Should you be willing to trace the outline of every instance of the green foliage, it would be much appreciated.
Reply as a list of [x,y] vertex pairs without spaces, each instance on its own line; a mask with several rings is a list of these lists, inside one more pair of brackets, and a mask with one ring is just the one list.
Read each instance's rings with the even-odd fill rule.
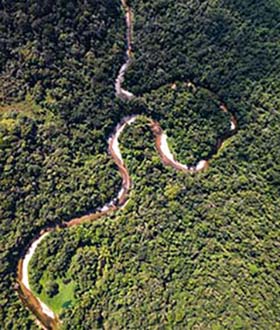
[[[27,330],[35,329],[34,317],[24,308],[14,289],[18,260],[30,242],[41,229],[92,211],[115,197],[122,183],[114,165],[107,153],[107,138],[120,118],[132,113],[139,113],[146,116],[125,130],[120,139],[121,150],[134,182],[129,203],[122,210],[97,222],[50,233],[42,242],[30,263],[30,279],[32,287],[42,300],[61,316],[64,329],[212,329],[241,329],[272,330],[280,328],[279,256],[280,155],[279,12],[279,1],[220,0],[196,1],[173,0],[129,1],[134,13],[134,59],[125,80],[129,90],[140,96],[134,103],[125,104],[115,98],[114,82],[125,53],[125,23],[120,1],[4,1],[0,5],[1,24],[0,91],[0,264],[0,329]],[[157,119],[168,134],[171,148],[182,163],[192,163],[208,155],[220,134],[229,129],[229,115],[221,113],[217,106],[221,100],[238,116],[239,130],[214,157],[207,172],[194,175],[186,175],[163,166],[154,148],[154,138],[147,124],[146,115]],[[196,92],[185,87],[184,82],[190,79],[199,86]]]
[[58,294],[59,292],[59,285],[55,282],[50,282],[52,281],[46,283],[46,285],[45,290],[47,295],[51,298]]
[[[44,279],[41,280],[43,290],[41,292],[38,296],[43,301],[56,313],[61,313],[64,309],[71,308],[75,301],[74,293],[75,291],[75,282],[68,278],[62,280],[58,278],[55,281],[51,280],[47,281]],[[37,287],[35,285],[34,289]]]
[[208,91],[202,88],[188,88],[186,83],[177,83],[172,86],[166,85],[145,95],[144,99],[149,111],[149,115],[159,120],[163,128],[169,137],[168,141],[173,154],[175,154],[180,162],[190,165],[194,164],[201,159],[207,159],[214,151],[217,143],[218,137],[220,137],[225,133],[230,131],[230,113],[223,113],[219,107],[220,101]]

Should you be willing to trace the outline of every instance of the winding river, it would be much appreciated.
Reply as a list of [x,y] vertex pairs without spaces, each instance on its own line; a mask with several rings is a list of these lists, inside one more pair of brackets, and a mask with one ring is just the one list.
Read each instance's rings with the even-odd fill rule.
[[[28,309],[36,316],[37,322],[43,329],[52,330],[58,330],[61,322],[56,314],[33,293],[30,286],[28,272],[29,263],[34,253],[42,240],[51,232],[64,228],[75,226],[85,222],[97,220],[125,206],[132,184],[130,176],[126,166],[123,160],[119,145],[119,138],[127,125],[131,125],[139,117],[135,114],[134,116],[126,117],[117,125],[114,131],[108,140],[108,150],[117,167],[122,178],[122,186],[116,198],[95,212],[63,223],[54,227],[50,227],[43,229],[37,237],[31,241],[29,245],[26,249],[25,255],[19,260],[17,274],[17,279],[18,283],[17,288],[21,300]],[[202,159],[194,166],[188,166],[177,161],[168,146],[168,138],[160,126],[158,122],[148,118],[149,125],[155,137],[155,145],[159,155],[164,165],[173,167],[174,169],[188,173],[196,173],[205,169],[209,166],[210,155],[208,159]],[[131,8],[128,6],[126,0],[121,0],[125,13],[127,30],[126,34],[127,40],[127,60],[121,67],[115,82],[115,86],[116,96],[124,101],[130,101],[136,97],[134,94],[122,88],[125,74],[131,64],[132,58],[132,24],[133,16]],[[216,153],[228,137],[233,135],[237,130],[237,121],[233,114],[231,114],[231,130],[218,139],[214,154]],[[225,104],[221,102],[220,109],[223,112],[229,112]],[[192,82],[187,83],[194,86]]]

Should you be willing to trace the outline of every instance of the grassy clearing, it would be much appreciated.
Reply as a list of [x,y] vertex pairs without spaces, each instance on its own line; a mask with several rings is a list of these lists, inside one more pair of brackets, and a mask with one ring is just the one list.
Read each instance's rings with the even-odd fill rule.
[[42,293],[37,296],[57,314],[61,313],[63,309],[68,308],[69,308],[73,305],[75,301],[74,292],[75,286],[75,282],[73,281],[68,282],[70,283],[64,284],[62,280],[63,279],[58,279],[55,281],[59,286],[59,293],[52,297],[52,298],[47,295],[46,290],[46,283],[50,280],[45,276],[40,282],[43,287]]

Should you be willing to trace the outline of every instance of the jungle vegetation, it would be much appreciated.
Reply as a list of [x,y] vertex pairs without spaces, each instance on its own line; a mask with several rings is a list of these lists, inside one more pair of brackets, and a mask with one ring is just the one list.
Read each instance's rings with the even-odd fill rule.
[[[17,263],[29,243],[45,226],[54,225],[92,211],[115,197],[121,185],[120,175],[107,152],[107,139],[120,119],[129,114],[138,113],[158,120],[168,135],[171,148],[182,163],[193,163],[210,153],[218,136],[230,128],[229,115],[219,111],[218,103],[221,99],[237,117],[239,129],[213,158],[207,171],[199,174],[187,175],[163,166],[155,149],[153,136],[144,117],[125,130],[120,139],[121,149],[133,181],[129,202],[125,208],[99,221],[51,233],[42,241],[30,264],[30,274],[33,290],[60,315],[65,330],[118,329],[245,329],[272,330],[280,328],[280,263],[279,259],[280,233],[280,40],[280,3],[276,0],[183,1],[159,0],[129,0],[134,14],[134,58],[125,80],[125,87],[140,97],[128,104],[115,98],[114,83],[118,71],[125,58],[125,23],[120,1],[78,0],[11,1],[1,0],[0,5],[0,83],[0,275],[0,328],[6,330],[37,330],[33,315],[22,305],[15,290]],[[199,86],[196,92],[186,88],[184,83],[190,80]]]

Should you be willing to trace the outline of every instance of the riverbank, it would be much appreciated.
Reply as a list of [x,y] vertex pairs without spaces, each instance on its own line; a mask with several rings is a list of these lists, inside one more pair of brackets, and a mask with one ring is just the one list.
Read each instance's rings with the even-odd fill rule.
[[[125,206],[129,197],[129,193],[132,187],[132,181],[126,166],[123,160],[119,144],[119,139],[127,125],[131,125],[137,120],[138,116],[135,115],[123,118],[117,126],[108,140],[108,151],[115,163],[122,178],[122,186],[116,198],[97,210],[93,213],[65,222],[55,227],[50,227],[43,229],[37,237],[29,244],[23,257],[19,262],[18,266],[17,279],[19,284],[18,289],[20,298],[25,305],[36,317],[39,323],[46,329],[55,330],[59,329],[60,323],[59,317],[33,293],[30,287],[28,275],[28,267],[30,261],[41,241],[50,233],[58,229],[76,226],[89,221],[95,221]],[[186,173],[196,173],[208,168],[211,154],[208,159],[201,159],[197,164],[190,166],[178,162],[168,146],[168,138],[162,129],[159,123],[152,119],[146,118],[155,137],[155,145],[159,155],[164,165],[170,166],[176,170]],[[121,67],[115,82],[115,86],[116,96],[124,101],[130,101],[136,97],[134,94],[122,88],[125,75],[131,64],[132,58],[132,23],[133,17],[131,8],[127,5],[126,1],[122,0],[122,4],[125,12],[127,31],[127,60]],[[217,152],[225,140],[237,131],[237,119],[231,114],[231,130],[218,139],[216,148],[213,153]],[[224,112],[229,112],[226,106],[221,102],[220,109]]]

